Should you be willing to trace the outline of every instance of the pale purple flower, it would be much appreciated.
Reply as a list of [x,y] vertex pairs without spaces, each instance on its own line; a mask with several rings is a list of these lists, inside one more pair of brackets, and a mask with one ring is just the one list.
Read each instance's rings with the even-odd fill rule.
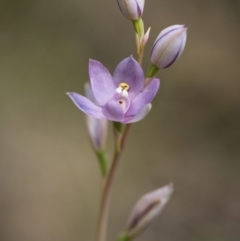
[[73,92],[68,93],[68,94],[76,106],[85,113],[97,119],[106,119],[117,122],[126,123],[131,123],[139,121],[145,117],[149,112],[151,108],[151,101],[155,96],[159,88],[160,80],[154,77],[147,86],[144,86],[144,74],[140,65],[132,57],[128,57],[119,63],[114,72],[113,77],[109,72],[99,61],[93,60],[89,60],[89,74],[92,91],[97,103],[98,104],[93,103],[92,101],[81,95]]
[[145,0],[117,0],[119,8],[122,13],[124,17],[130,20],[139,20],[143,13]]
[[186,43],[187,33],[187,28],[183,25],[173,25],[161,31],[154,43],[151,53],[151,60],[152,64],[153,64],[159,68],[162,69],[166,68],[170,66],[179,58],[183,51]]
[[[97,119],[89,115],[86,115],[88,131],[90,139],[94,148],[96,151],[100,151],[104,150],[106,142],[107,136],[108,124],[108,120],[106,119]],[[90,85],[89,86],[89,83],[85,84],[85,89],[86,97],[94,103],[97,103],[94,96]]]

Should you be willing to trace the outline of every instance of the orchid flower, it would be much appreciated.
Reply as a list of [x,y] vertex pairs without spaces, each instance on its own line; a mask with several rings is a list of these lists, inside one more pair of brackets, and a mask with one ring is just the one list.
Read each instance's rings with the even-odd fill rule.
[[121,61],[117,66],[112,76],[109,72],[99,61],[89,59],[89,74],[92,92],[97,102],[97,104],[85,97],[74,92],[67,93],[77,107],[84,112],[84,113],[97,119],[106,119],[117,122],[124,123],[131,123],[139,121],[145,117],[149,112],[151,108],[151,102],[155,96],[160,86],[160,80],[154,77],[147,86],[144,86],[144,73],[141,67],[135,59],[131,56]]

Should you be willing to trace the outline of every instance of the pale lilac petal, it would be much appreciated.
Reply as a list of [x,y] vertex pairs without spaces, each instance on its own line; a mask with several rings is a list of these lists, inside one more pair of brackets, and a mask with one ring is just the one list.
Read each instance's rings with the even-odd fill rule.
[[150,102],[149,104],[145,105],[136,115],[132,117],[133,116],[125,116],[123,122],[124,123],[132,123],[137,122],[141,120],[147,116],[151,109],[152,105]]
[[67,93],[77,107],[81,110],[88,115],[89,115],[95,118],[100,119],[105,118],[105,117],[102,113],[102,108],[96,105],[89,100],[85,97],[76,93],[72,92],[68,92],[70,93]]
[[130,0],[132,1],[126,0],[117,0],[117,2],[122,13],[127,19],[132,20],[136,20],[140,18],[143,12],[144,6],[144,4],[145,0]]
[[177,39],[172,43],[171,50],[168,50],[168,53],[165,54],[165,58],[163,60],[161,64],[162,68],[166,68],[172,65],[181,55],[185,47],[186,43],[186,36],[187,38],[186,31],[186,27],[179,35]]
[[187,33],[186,35],[187,27],[186,29],[184,25],[173,25],[163,30],[158,36],[153,46],[151,54],[151,62],[159,68],[163,69],[168,67],[171,65],[179,58],[183,51],[186,43]]
[[139,17],[138,9],[137,5],[135,1],[128,1],[128,4],[126,4],[126,1],[119,0],[117,1],[119,6],[120,10],[125,17],[130,20],[137,20]]
[[84,87],[85,91],[86,98],[93,102],[93,103],[98,104],[95,97],[94,96],[91,86],[89,83],[85,83]]
[[103,113],[107,119],[118,122],[122,122],[124,115],[124,111],[121,105],[122,104],[119,104],[118,100],[112,99],[107,102],[107,104],[102,108]]
[[[86,115],[87,124],[89,136],[92,143],[96,151],[97,150],[101,150],[105,147],[107,136],[108,124],[108,120],[106,119],[97,119],[89,115]],[[86,83],[85,85],[85,89],[86,97],[94,103],[96,103],[96,101],[92,91],[91,87],[89,83]]]
[[89,75],[91,83],[92,90],[95,97],[98,102],[101,106],[103,105],[114,95],[116,88],[112,77],[108,70],[98,61],[89,59]]
[[166,28],[161,31],[157,37],[154,43],[154,45],[155,45],[157,41],[158,41],[163,37],[168,34],[175,31],[176,30],[184,28],[184,25],[178,25],[180,24],[176,25],[178,24],[174,25],[173,25]]
[[144,73],[141,67],[136,60],[134,60],[132,56],[125,59],[119,63],[114,72],[113,77],[115,82],[117,86],[121,83],[126,83],[130,86],[129,93],[129,98],[130,100],[134,98],[144,87]]
[[90,139],[93,145],[96,150],[100,150],[104,148],[106,141],[107,134],[108,120],[106,119],[97,119],[91,116],[87,115],[86,115],[88,131]]
[[160,84],[160,80],[156,78],[154,78],[143,90],[143,91],[136,96],[131,103],[129,108],[125,116],[135,116],[146,104],[150,103],[155,96],[159,88]]
[[138,0],[137,2],[139,9],[140,7],[141,12],[143,12],[145,1],[146,0]]

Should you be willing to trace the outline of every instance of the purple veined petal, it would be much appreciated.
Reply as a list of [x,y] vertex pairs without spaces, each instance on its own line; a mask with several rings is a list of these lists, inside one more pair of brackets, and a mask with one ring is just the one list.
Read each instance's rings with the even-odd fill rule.
[[119,63],[114,72],[113,77],[116,85],[119,86],[120,83],[126,83],[130,86],[129,93],[129,99],[132,100],[144,87],[144,73],[141,67],[135,59],[131,56],[130,56]]
[[186,43],[186,39],[187,35],[186,33],[187,27],[186,29],[184,25],[173,25],[163,30],[158,36],[153,46],[151,53],[151,62],[159,68],[163,69],[168,67],[171,65],[179,58],[183,51]]
[[155,96],[159,88],[160,84],[160,80],[156,78],[153,78],[151,82],[144,88],[142,92],[141,92],[135,97],[131,103],[129,108],[125,115],[126,116],[135,116],[146,104],[150,103]]
[[72,92],[68,92],[70,93],[67,93],[76,106],[86,114],[98,119],[101,119],[106,117],[102,114],[102,108],[96,105],[89,100],[85,97],[79,94]]
[[178,36],[175,41],[174,40],[168,50],[167,48],[166,51],[163,55],[163,60],[161,64],[162,66],[162,68],[166,68],[173,64],[181,55],[184,49],[186,42],[186,32],[185,34],[186,29],[184,29]]
[[120,9],[120,10],[124,16],[125,17],[130,20],[138,20],[141,16],[143,12],[144,6],[144,4],[145,0],[117,0],[118,5]]
[[138,6],[141,11],[141,15],[142,13],[144,8],[145,0],[138,0],[137,2]]
[[154,43],[153,48],[154,46],[159,39],[163,37],[169,33],[170,33],[176,30],[184,28],[184,25],[179,25],[180,24],[176,25],[173,25],[166,28],[161,31],[157,37]]
[[121,97],[119,99],[119,95],[117,94],[115,94],[115,95],[112,99],[107,102],[105,106],[103,106],[103,113],[106,117],[107,119],[118,122],[122,122],[123,121],[124,113],[128,110],[130,103],[130,102],[127,98]]
[[108,70],[98,61],[89,59],[89,75],[91,83],[92,90],[95,97],[98,102],[101,106],[105,104],[115,93],[116,87],[115,85],[112,77]]
[[131,1],[129,1],[117,0],[119,8],[122,13],[124,17],[130,20],[137,20],[139,18],[138,9],[137,5],[135,0]]
[[124,119],[123,123],[132,123],[137,122],[141,120],[147,116],[150,111],[152,107],[152,104],[150,103],[144,106],[143,107],[136,115],[132,117],[133,116],[125,116]]

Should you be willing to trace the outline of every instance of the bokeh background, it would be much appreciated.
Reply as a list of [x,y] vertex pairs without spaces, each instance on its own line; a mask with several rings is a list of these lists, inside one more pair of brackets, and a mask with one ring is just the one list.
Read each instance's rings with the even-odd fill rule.
[[[98,1],[90,0],[0,0],[0,104],[1,108],[0,127],[0,241],[63,241],[94,240],[99,202],[101,181],[97,162],[88,142],[84,116],[71,102],[65,94],[68,90],[83,93],[83,85],[88,79],[87,67],[89,57],[101,61],[112,72],[119,61],[135,52],[134,34],[132,24],[123,18],[115,1],[105,0]],[[160,72],[161,88],[153,103],[153,109],[147,118],[133,126],[114,184],[113,202],[111,207],[109,240],[114,240],[119,231],[123,229],[132,207],[139,197],[143,194],[171,182],[175,183],[175,192],[164,211],[138,240],[197,241],[240,241],[240,235],[240,77],[240,50],[239,46],[240,28],[240,2],[236,0],[164,0],[146,0],[144,15],[145,26],[152,29],[143,64],[145,71],[148,66],[151,46],[160,30],[170,25],[184,23],[188,28],[188,37],[186,49],[180,59],[170,68]],[[113,147],[110,138],[109,145]]]

